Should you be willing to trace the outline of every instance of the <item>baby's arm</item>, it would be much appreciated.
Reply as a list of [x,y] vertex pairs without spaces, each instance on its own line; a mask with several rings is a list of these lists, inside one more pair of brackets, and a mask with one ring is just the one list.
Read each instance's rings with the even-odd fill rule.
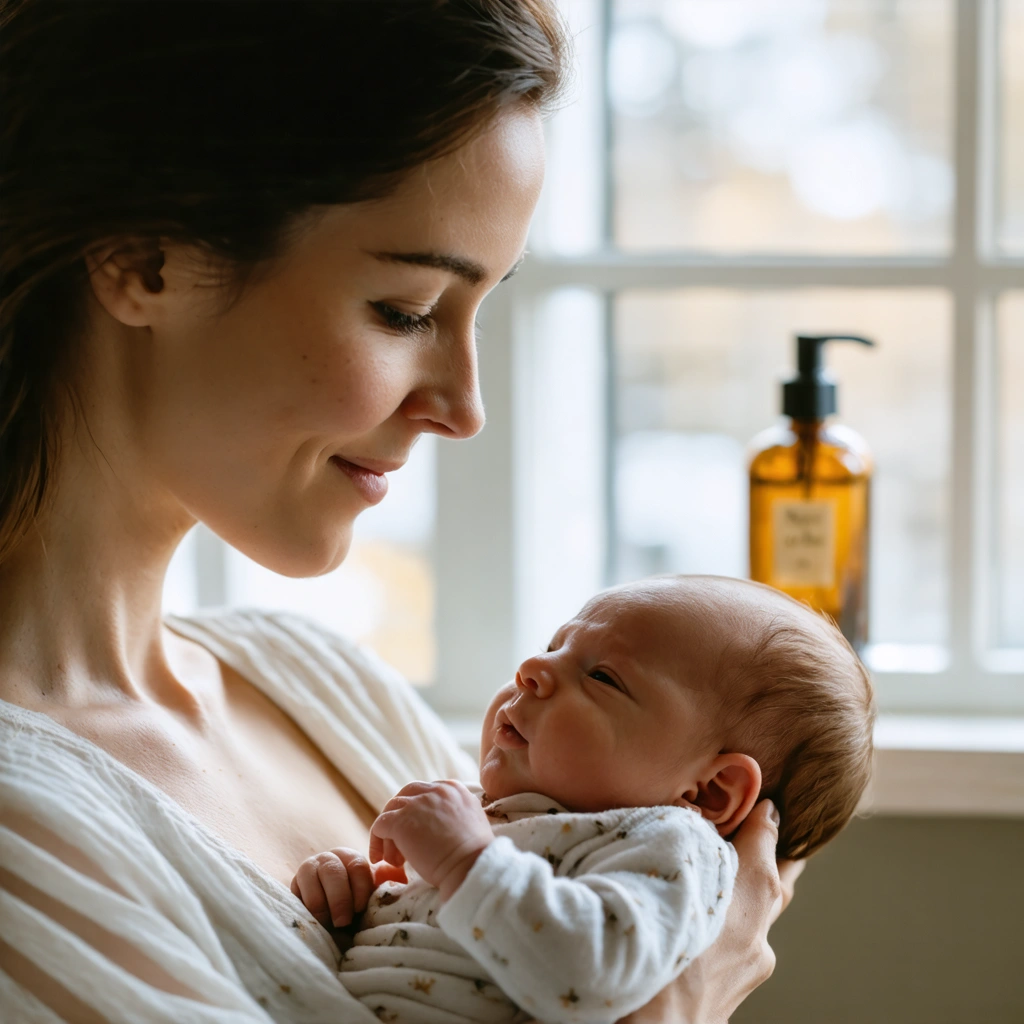
[[[576,877],[560,877],[544,857],[517,849],[507,837],[497,838],[478,858],[463,882],[438,913],[437,924],[487,969],[499,986],[520,1006],[544,1021],[613,1021],[644,1005],[715,940],[723,924],[736,870],[735,852],[694,815],[679,809],[650,808],[634,811],[599,839],[589,839],[564,853],[562,865],[572,865],[582,856]],[[562,828],[563,816],[536,819],[539,828]]]
[[300,865],[291,884],[291,890],[324,927],[344,927],[351,923],[355,915],[364,911],[375,887],[372,869],[366,857],[351,848],[337,848],[310,857]]
[[[552,863],[536,854],[518,850],[507,836],[495,838],[477,798],[458,782],[412,783],[391,799],[371,829],[370,855],[400,864],[408,861],[428,883],[437,887],[444,902],[435,922],[481,963],[510,998],[544,1021],[609,1022],[643,1006],[715,939],[722,926],[736,871],[736,852],[693,812],[677,808],[643,808],[606,815],[610,828],[591,827],[559,862],[580,872],[573,877],[556,876]],[[552,832],[552,847],[570,820],[587,821],[579,816],[556,815],[533,818],[536,830]]]

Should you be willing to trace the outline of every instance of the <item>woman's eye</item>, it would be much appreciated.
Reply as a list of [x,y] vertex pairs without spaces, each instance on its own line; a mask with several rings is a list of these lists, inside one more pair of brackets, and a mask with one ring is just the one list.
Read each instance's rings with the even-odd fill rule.
[[400,333],[407,334],[425,333],[434,327],[434,319],[431,313],[423,315],[408,314],[382,302],[371,302],[370,304],[384,321],[387,327]]
[[590,677],[600,682],[609,684],[615,688],[620,689],[616,681],[606,673],[600,670],[596,670],[590,673]]

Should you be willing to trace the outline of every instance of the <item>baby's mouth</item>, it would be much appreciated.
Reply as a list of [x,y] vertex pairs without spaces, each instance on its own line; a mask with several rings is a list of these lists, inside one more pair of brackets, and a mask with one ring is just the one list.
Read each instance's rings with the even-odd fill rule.
[[528,745],[528,741],[516,729],[504,714],[499,714],[495,736],[495,744],[504,749],[520,749]]

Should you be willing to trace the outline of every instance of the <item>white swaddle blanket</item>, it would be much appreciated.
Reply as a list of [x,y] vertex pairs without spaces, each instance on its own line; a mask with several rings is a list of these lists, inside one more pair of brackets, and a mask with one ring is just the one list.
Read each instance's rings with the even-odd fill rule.
[[[267,1021],[376,1024],[379,1018],[341,986],[337,972],[340,955],[328,936],[286,888],[224,842],[153,785],[97,747],[40,714],[0,701],[0,866],[121,939],[195,994],[195,998],[172,994],[121,967],[44,913],[0,888],[0,939],[108,1021],[159,1024],[245,1024]],[[247,610],[213,612],[188,618],[168,617],[169,627],[206,647],[284,709],[375,809],[413,779],[476,778],[476,766],[447,733],[439,718],[400,675],[370,653],[311,622],[295,616]],[[60,1019],[14,977],[0,971],[0,1020],[14,1024],[54,1024]],[[28,818],[95,863],[111,883],[96,882],[11,826]]]

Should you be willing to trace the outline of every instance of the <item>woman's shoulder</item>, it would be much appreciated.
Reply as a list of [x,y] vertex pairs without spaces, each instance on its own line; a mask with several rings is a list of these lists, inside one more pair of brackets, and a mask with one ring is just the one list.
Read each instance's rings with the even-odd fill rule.
[[282,694],[334,694],[351,701],[374,719],[390,704],[407,702],[417,694],[401,674],[370,649],[307,616],[285,611],[241,607],[204,609],[187,616],[169,615],[164,618],[168,627],[197,642],[271,696]]
[[385,800],[411,779],[451,777],[476,779],[476,768],[429,705],[409,682],[373,651],[307,617],[288,612],[248,608],[228,609],[218,608],[186,616],[167,616],[167,626],[204,646],[283,708],[349,777],[364,775],[368,765]]
[[401,677],[376,655],[349,638],[306,616],[290,612],[247,607],[233,608],[220,607],[200,610],[188,615],[166,615],[165,622],[171,629],[193,640],[239,671],[242,665],[267,673],[275,681],[291,680],[305,684],[324,670],[332,674],[341,673],[341,682],[351,683],[355,677],[362,681],[371,680],[386,685],[403,684]]

